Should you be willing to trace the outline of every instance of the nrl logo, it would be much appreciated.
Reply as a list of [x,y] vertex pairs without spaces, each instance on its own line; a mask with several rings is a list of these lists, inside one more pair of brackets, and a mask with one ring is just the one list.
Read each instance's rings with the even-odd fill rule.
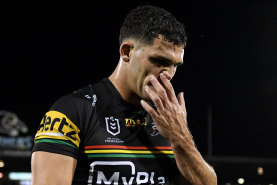
[[106,125],[107,132],[108,132],[114,136],[120,133],[120,127],[118,119],[115,118],[111,116],[109,117],[105,117]]

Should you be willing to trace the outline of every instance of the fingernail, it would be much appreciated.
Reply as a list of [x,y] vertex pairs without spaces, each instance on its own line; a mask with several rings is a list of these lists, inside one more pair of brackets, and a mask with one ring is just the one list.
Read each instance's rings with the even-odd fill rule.
[[150,75],[150,80],[153,80],[155,77],[152,75]]
[[160,73],[160,76],[163,78],[165,78],[165,75],[162,73]]
[[147,84],[145,87],[146,92],[150,91],[149,90],[149,86]]

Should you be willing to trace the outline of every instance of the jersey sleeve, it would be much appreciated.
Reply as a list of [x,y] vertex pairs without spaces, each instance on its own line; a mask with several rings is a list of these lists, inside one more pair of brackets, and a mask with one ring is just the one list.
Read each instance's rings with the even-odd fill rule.
[[44,116],[41,121],[34,139],[34,143],[33,152],[38,151],[43,151],[65,155],[70,156],[77,159],[81,140],[80,134],[81,130],[80,130],[82,122],[82,102],[75,94],[71,94],[62,97],[54,103],[54,104]]

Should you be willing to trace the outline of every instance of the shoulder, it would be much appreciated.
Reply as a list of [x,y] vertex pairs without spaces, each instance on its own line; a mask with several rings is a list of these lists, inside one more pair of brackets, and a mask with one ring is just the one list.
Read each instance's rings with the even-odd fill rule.
[[105,79],[98,81],[98,82],[86,85],[73,92],[60,97],[52,105],[50,109],[50,111],[56,111],[60,112],[64,114],[70,118],[79,122],[83,118],[93,113],[97,110],[100,111],[115,98],[112,95],[111,90],[112,89],[107,86],[107,79],[103,78]]
[[93,89],[91,88],[91,84],[81,88],[71,93],[67,94],[64,95],[60,97],[54,102],[50,108],[47,113],[48,114],[52,113],[55,118],[55,115],[61,115],[62,117],[66,117],[78,125],[86,118],[87,114],[87,112],[93,112],[94,107],[92,105],[95,100],[93,98]]
[[92,89],[92,85],[88,85],[79,89],[78,90],[68,94],[62,96],[55,101],[51,108],[51,110],[58,110],[69,111],[73,109],[81,109],[86,107],[83,107],[88,105],[88,104],[92,105],[91,104],[94,100],[93,101],[94,95],[94,90]]

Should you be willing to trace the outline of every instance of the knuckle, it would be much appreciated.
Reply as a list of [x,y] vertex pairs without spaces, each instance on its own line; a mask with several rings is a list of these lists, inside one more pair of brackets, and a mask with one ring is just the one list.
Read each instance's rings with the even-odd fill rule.
[[163,117],[164,114],[167,110],[163,107],[162,108],[161,107],[159,111]]
[[158,103],[159,103],[160,100],[159,97],[155,96],[152,98],[153,102]]
[[154,110],[150,109],[152,110],[148,110],[149,114],[153,117],[155,114],[154,115]]
[[164,89],[160,89],[159,92],[160,95],[165,96],[166,96],[166,91]]

